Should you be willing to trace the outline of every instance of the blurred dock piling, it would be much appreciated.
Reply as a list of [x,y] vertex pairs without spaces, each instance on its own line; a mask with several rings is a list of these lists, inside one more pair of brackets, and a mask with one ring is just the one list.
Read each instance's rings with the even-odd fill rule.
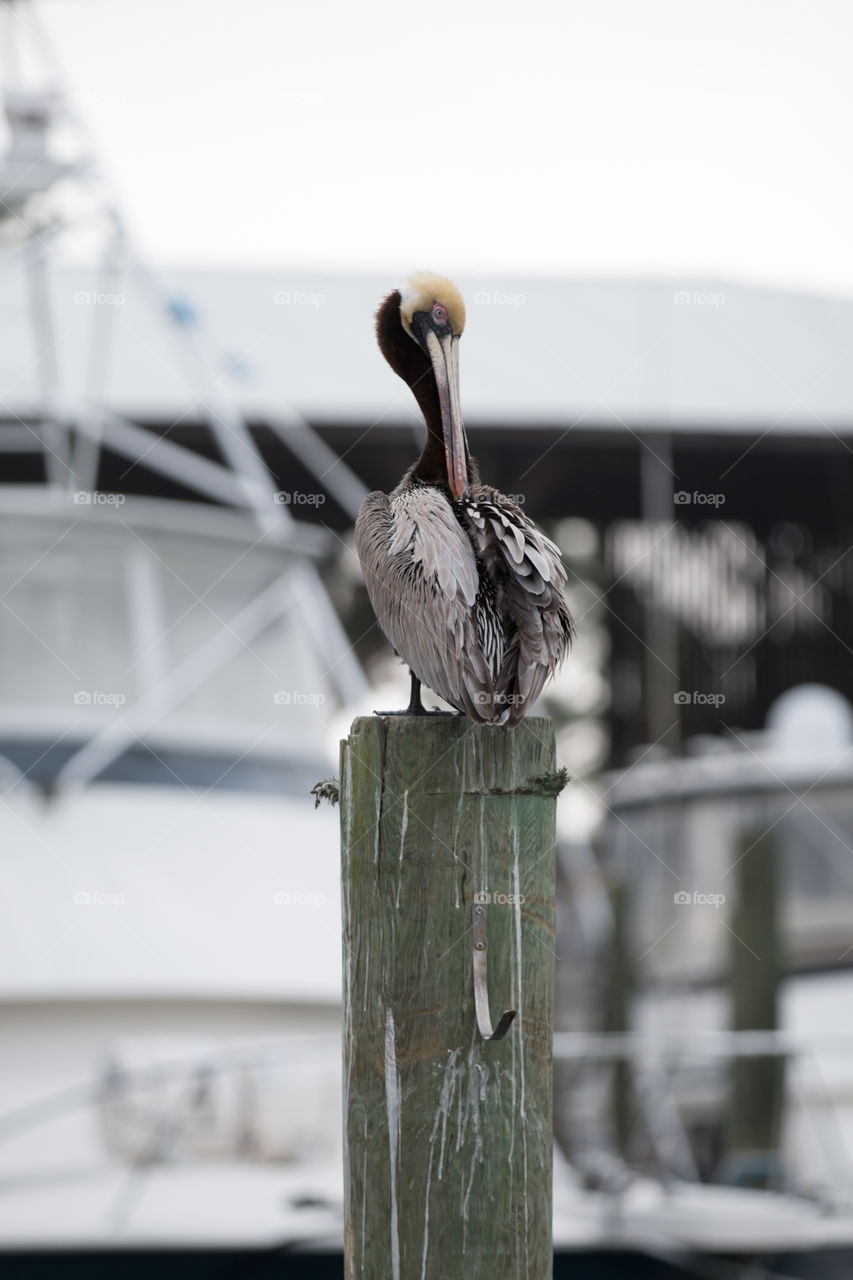
[[[772,831],[747,828],[740,840],[740,855],[736,865],[737,897],[730,938],[731,988],[731,1026],[736,1031],[776,1031],[779,1023],[778,1010],[782,963],[778,843]],[[784,1057],[738,1058],[731,1066],[730,1099],[723,1172],[728,1181],[759,1187],[778,1187],[780,1173],[775,1153],[779,1150],[784,1096]]]

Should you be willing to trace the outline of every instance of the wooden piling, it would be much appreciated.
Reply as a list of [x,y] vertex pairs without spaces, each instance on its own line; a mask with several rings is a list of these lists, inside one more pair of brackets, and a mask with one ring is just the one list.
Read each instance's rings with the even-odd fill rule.
[[[625,1035],[630,1031],[635,982],[633,959],[630,943],[630,886],[626,877],[622,876],[611,886],[610,897],[613,926],[607,958],[602,1004],[602,1028],[605,1032]],[[635,1107],[632,1064],[629,1058],[613,1062],[611,1085],[611,1129],[615,1150],[629,1162],[631,1157],[630,1144],[633,1130],[632,1113]]]
[[[344,994],[345,1276],[350,1280],[544,1280],[552,1275],[552,1056],[554,977],[555,803],[564,778],[555,773],[553,728],[548,718],[529,717],[514,729],[477,725],[460,717],[357,718],[342,748],[341,790]],[[475,895],[490,895],[486,902],[488,984],[493,1023],[510,1007],[517,1016],[502,1040],[486,1042],[478,1032],[474,1006],[472,917]]]
[[[746,830],[741,837],[737,876],[737,900],[730,931],[731,979],[731,1025],[734,1030],[775,1030],[778,1026],[778,994],[782,967],[780,927],[779,852],[774,832]],[[784,1063],[780,1057],[737,1058],[731,1065],[730,1105],[726,1137],[725,1177],[744,1185],[759,1187],[775,1186],[778,1180],[778,1149],[784,1092]]]

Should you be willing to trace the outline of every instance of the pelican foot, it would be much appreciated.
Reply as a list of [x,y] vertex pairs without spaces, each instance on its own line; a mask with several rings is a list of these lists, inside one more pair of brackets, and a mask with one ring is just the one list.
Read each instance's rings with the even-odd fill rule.
[[430,710],[423,707],[420,694],[421,686],[419,679],[411,671],[411,692],[410,703],[406,709],[393,711],[373,711],[378,716],[458,716],[459,712],[435,708]]
[[423,717],[446,716],[457,717],[460,713],[456,711],[435,708],[430,710],[420,706],[416,709],[407,708],[401,710],[387,711],[374,710],[373,714],[382,717],[402,717],[406,716]]

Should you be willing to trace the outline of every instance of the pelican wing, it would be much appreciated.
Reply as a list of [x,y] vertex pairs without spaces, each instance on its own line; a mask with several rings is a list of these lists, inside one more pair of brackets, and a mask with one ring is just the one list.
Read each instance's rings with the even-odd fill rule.
[[509,634],[497,683],[496,699],[511,705],[510,723],[516,723],[536,699],[567,653],[574,629],[564,592],[567,579],[558,548],[532,522],[515,503],[490,486],[476,485],[461,505],[462,515],[477,553],[496,588],[496,605],[501,617],[510,621]]
[[482,584],[472,541],[461,526],[447,498],[434,486],[416,485],[398,489],[390,498],[380,491],[369,494],[362,504],[355,526],[355,542],[371,602],[383,632],[417,677],[452,705],[480,723],[506,719],[506,712],[495,704],[494,646],[492,663],[478,636],[478,605],[492,584]]

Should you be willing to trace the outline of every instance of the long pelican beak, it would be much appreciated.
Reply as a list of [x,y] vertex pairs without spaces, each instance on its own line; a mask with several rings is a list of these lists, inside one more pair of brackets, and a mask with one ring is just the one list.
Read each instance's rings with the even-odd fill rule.
[[441,338],[430,328],[426,333],[426,341],[436,380],[438,390],[445,448],[449,486],[456,501],[468,496],[468,482],[466,452],[466,439],[461,414],[459,384],[459,336],[448,333]]

